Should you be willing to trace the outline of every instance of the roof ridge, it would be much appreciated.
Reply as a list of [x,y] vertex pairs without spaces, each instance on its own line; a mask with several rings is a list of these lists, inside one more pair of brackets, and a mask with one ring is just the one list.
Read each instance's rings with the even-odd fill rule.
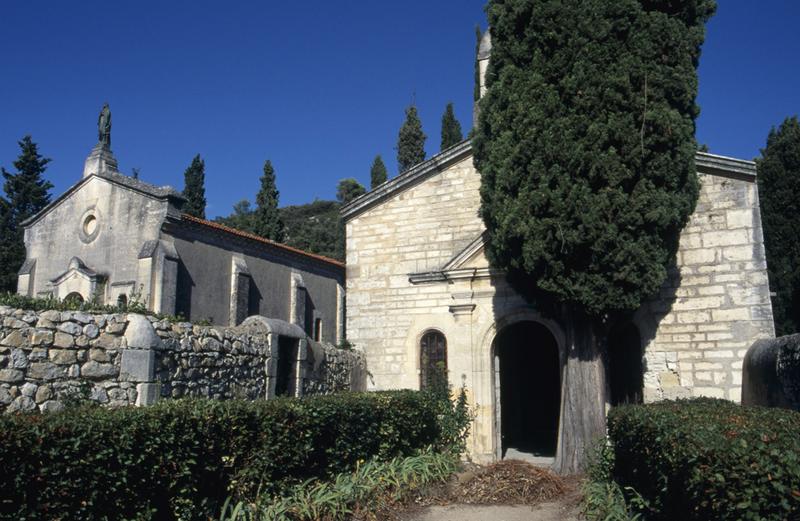
[[345,263],[325,256],[309,252],[281,243],[271,240],[255,234],[234,228],[209,220],[200,218],[184,213],[180,217],[184,220],[216,229],[216,230],[272,246],[296,254],[304,256],[328,263],[344,269]]

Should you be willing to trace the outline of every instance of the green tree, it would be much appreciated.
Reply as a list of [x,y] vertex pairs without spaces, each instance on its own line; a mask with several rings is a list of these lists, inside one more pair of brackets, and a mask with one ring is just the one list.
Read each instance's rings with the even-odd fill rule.
[[268,159],[263,166],[263,174],[260,180],[261,186],[256,198],[256,207],[253,217],[253,229],[254,233],[271,240],[278,242],[283,242],[284,238],[284,226],[279,213],[278,208],[279,191],[277,190],[275,173],[271,163]]
[[426,136],[423,132],[421,122],[418,116],[416,107],[412,105],[405,110],[406,118],[399,132],[397,150],[397,160],[400,173],[425,160],[425,152],[424,147]]
[[476,41],[475,48],[474,71],[473,102],[477,104],[480,99],[480,69],[478,57],[480,50],[480,45],[483,34],[479,26],[477,24],[475,28]]
[[377,155],[374,160],[370,171],[370,175],[371,183],[370,182],[371,190],[382,184],[386,182],[388,177],[387,170],[383,161],[380,155]]
[[605,374],[600,351],[613,318],[631,312],[660,289],[677,249],[678,237],[697,201],[698,182],[694,165],[697,70],[705,23],[715,10],[714,0],[676,0],[669,2],[633,0],[491,0],[486,8],[493,41],[486,95],[482,98],[474,145],[474,162],[481,175],[481,214],[488,230],[487,255],[494,266],[505,269],[511,282],[522,293],[556,316],[564,328],[568,358],[563,374],[562,415],[556,469],[571,474],[580,468],[587,443],[605,434]]
[[196,217],[204,219],[205,215],[206,200],[205,193],[205,169],[204,162],[198,153],[193,159],[190,165],[186,170],[184,174],[185,185],[183,195],[186,200],[183,210],[186,214]]
[[254,222],[254,210],[249,200],[243,199],[233,205],[233,210],[230,215],[223,217],[216,217],[215,222],[243,231],[254,233],[253,220]]
[[352,178],[348,178],[340,180],[340,181],[337,187],[337,200],[344,206],[354,199],[366,193],[366,189],[356,180]]
[[447,104],[447,105],[442,117],[441,138],[441,145],[440,150],[443,150],[461,142],[463,139],[463,135],[460,123],[455,116],[452,102]]
[[43,177],[47,165],[51,160],[42,156],[29,134],[17,143],[21,150],[17,160],[13,163],[16,173],[9,172],[4,168],[0,169],[4,180],[5,198],[0,198],[0,257],[0,289],[7,291],[15,291],[17,284],[17,272],[24,262],[26,255],[24,241],[24,230],[20,224],[40,211],[51,201],[49,191],[52,187],[51,183]]
[[344,260],[344,224],[339,215],[340,204],[336,201],[317,200],[303,205],[287,206],[280,209],[282,218],[286,226],[286,234],[285,243],[305,251],[322,255],[342,261]]
[[771,129],[765,148],[761,150],[761,157],[757,161],[759,194],[770,288],[774,293],[772,304],[776,335],[786,335],[800,332],[800,216],[800,149],[800,123],[795,115],[785,120],[778,129]]

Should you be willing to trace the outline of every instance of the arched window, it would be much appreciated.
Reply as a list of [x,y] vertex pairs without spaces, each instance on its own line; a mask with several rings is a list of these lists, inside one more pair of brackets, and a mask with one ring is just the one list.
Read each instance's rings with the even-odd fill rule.
[[127,295],[123,294],[119,294],[117,301],[117,307],[121,310],[126,310],[127,308],[128,303],[128,299]]
[[79,304],[84,302],[84,299],[80,293],[76,292],[71,292],[64,298],[64,302],[69,302]]
[[448,387],[447,352],[446,340],[443,334],[437,331],[429,331],[423,335],[420,344],[420,388],[438,391],[446,391]]

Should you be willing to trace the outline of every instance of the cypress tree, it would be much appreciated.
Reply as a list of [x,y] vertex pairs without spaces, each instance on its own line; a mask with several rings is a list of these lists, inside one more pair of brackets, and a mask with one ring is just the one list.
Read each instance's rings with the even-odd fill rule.
[[776,332],[779,336],[800,332],[800,217],[800,129],[799,119],[795,116],[785,120],[778,129],[771,129],[765,148],[761,150],[761,158],[757,160],[759,194],[770,288],[775,294],[772,298],[773,313]]
[[205,193],[205,181],[204,162],[198,153],[193,159],[190,165],[186,170],[184,174],[185,184],[183,195],[186,200],[183,210],[186,214],[196,217],[204,219],[205,215],[206,200]]
[[405,110],[406,118],[399,132],[397,150],[397,160],[400,173],[425,160],[425,155],[424,144],[427,136],[423,133],[421,122],[418,116],[416,107],[412,105]]
[[444,150],[462,141],[463,137],[461,126],[455,116],[452,102],[447,104],[447,105],[442,117],[441,136],[441,143],[440,150]]
[[345,205],[356,198],[366,193],[364,186],[359,183],[356,179],[350,178],[340,180],[340,181],[337,187],[337,200],[343,205]]
[[486,8],[493,37],[487,93],[482,100],[474,144],[474,162],[481,175],[481,214],[488,230],[487,255],[494,266],[505,269],[511,282],[520,292],[557,317],[564,328],[568,356],[562,379],[562,412],[556,467],[562,474],[578,471],[587,444],[605,433],[605,372],[600,353],[609,320],[638,308],[643,300],[659,291],[677,249],[678,235],[694,208],[699,188],[694,164],[697,70],[705,23],[715,9],[714,0],[675,0],[667,3],[638,0],[491,0]]
[[49,191],[53,185],[43,177],[47,165],[51,160],[42,156],[38,151],[38,148],[29,135],[18,142],[21,152],[13,165],[17,172],[12,173],[0,168],[4,181],[5,198],[0,198],[0,261],[0,289],[7,291],[15,291],[17,284],[17,272],[25,260],[24,232],[21,223],[41,210],[51,201]]
[[270,160],[264,162],[263,173],[260,179],[260,189],[256,197],[256,207],[253,218],[253,227],[254,233],[271,240],[278,242],[283,242],[284,238],[284,225],[281,219],[278,209],[279,192],[276,186],[276,177]]
[[476,25],[475,29],[476,41],[475,47],[474,70],[473,102],[477,104],[480,99],[480,69],[478,57],[480,49],[480,45],[482,37],[482,33],[480,27]]
[[373,189],[387,181],[387,171],[384,163],[380,155],[377,155],[374,160],[370,171],[371,189]]

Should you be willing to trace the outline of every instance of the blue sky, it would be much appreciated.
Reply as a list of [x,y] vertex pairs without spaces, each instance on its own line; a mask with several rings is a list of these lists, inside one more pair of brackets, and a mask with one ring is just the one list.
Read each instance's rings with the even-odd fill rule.
[[[405,106],[416,100],[427,136],[428,156],[438,151],[441,115],[447,102],[453,101],[464,131],[470,127],[475,25],[486,26],[482,0],[378,2],[372,1],[245,2],[175,1],[102,2],[96,1],[61,2],[53,1],[4,2],[0,11],[0,164],[8,169],[18,154],[17,140],[30,133],[44,154],[54,160],[46,171],[58,194],[80,178],[85,157],[96,142],[96,118],[104,100],[110,103],[113,115],[112,148],[124,173],[139,167],[143,181],[183,188],[183,172],[197,152],[206,160],[207,215],[228,215],[234,202],[246,198],[253,200],[265,158],[275,165],[282,205],[334,198],[337,180],[353,176],[367,186],[373,156],[382,154],[392,177],[397,171],[395,145]],[[750,159],[758,155],[770,128],[800,110],[800,2],[785,0],[720,0],[717,14],[709,24],[700,69],[698,139],[715,153]]]

